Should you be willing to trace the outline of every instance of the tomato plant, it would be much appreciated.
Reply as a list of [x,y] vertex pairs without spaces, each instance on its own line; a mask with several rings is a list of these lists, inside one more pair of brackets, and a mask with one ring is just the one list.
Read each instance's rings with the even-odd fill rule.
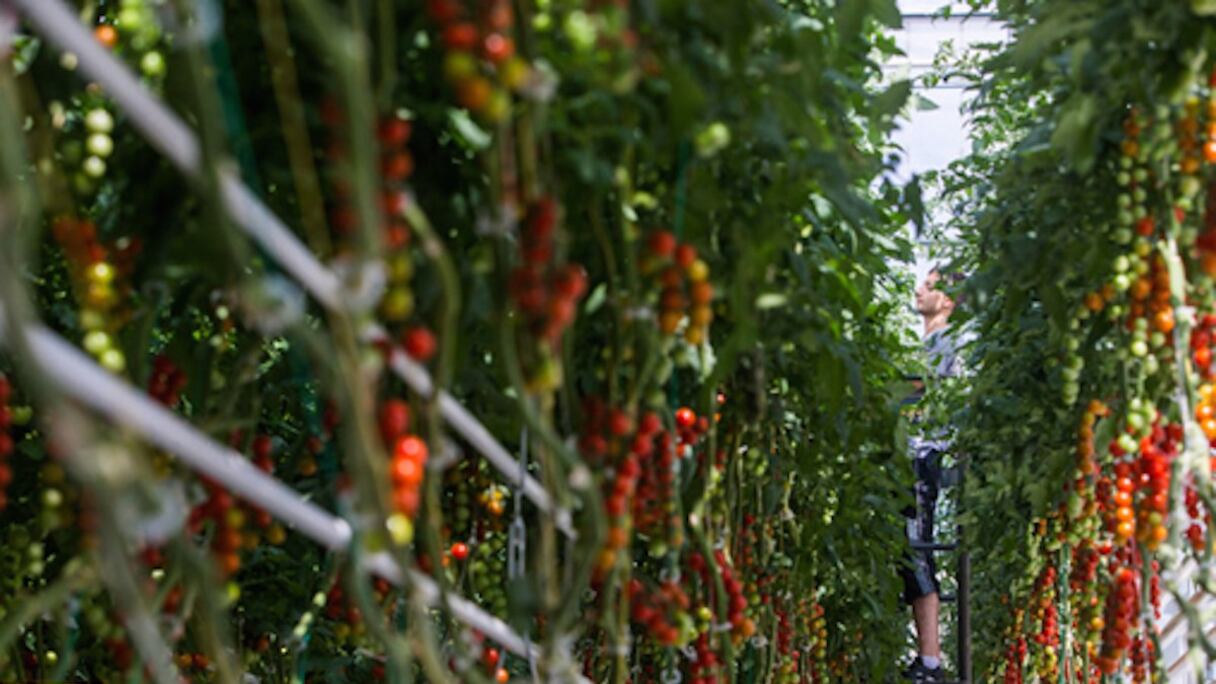
[[[150,0],[72,3],[68,11],[100,54],[47,30],[56,1],[25,14],[0,80],[4,211],[0,292],[6,341],[0,411],[0,508],[6,539],[0,680],[238,681],[244,671],[265,681],[511,681],[538,672],[559,681],[860,681],[893,672],[905,643],[893,565],[900,552],[905,460],[894,440],[902,376],[914,363],[899,317],[910,286],[894,265],[911,251],[903,226],[920,215],[917,191],[890,182],[890,131],[910,87],[883,83],[872,53],[895,50],[884,32],[900,22],[893,2],[556,2],[213,3],[214,12]],[[22,331],[39,321],[156,403],[160,424],[176,418],[342,524],[350,543],[329,551],[300,523],[177,460],[182,442],[158,441],[80,396],[94,382],[62,383]],[[183,154],[146,115],[147,95],[165,101],[198,146]],[[138,78],[139,92],[109,87],[110,58]],[[288,226],[283,240],[266,237],[270,215]],[[537,644],[529,656],[497,624]],[[518,463],[482,458],[501,443]]]

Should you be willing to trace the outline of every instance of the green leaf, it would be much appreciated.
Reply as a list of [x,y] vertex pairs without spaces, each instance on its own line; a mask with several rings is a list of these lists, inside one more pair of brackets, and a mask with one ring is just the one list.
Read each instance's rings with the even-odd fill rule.
[[462,109],[448,109],[448,118],[458,138],[469,148],[480,151],[488,148],[492,140],[489,134],[474,122],[467,111]]
[[910,80],[902,80],[893,84],[873,99],[873,107],[875,115],[879,117],[889,117],[899,112],[907,102],[912,90],[912,84]]

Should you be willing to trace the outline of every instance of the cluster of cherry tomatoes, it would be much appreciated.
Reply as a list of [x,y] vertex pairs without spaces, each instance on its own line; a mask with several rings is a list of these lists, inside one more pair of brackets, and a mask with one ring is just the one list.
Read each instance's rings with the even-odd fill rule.
[[245,523],[244,513],[237,507],[231,494],[217,483],[204,479],[203,483],[207,494],[206,500],[191,510],[189,521],[190,530],[199,534],[207,521],[211,521],[211,548],[216,560],[217,567],[222,577],[229,578],[236,574],[242,566],[240,552],[243,547],[242,529]]
[[695,684],[719,684],[720,680],[719,673],[720,662],[717,654],[711,646],[709,632],[700,632],[693,644],[696,657],[689,665],[690,683]]
[[[126,368],[126,357],[113,336],[120,323],[118,306],[124,285],[120,281],[120,270],[109,258],[108,251],[99,238],[96,226],[92,221],[61,217],[52,224],[52,233],[63,249],[71,271],[74,285],[80,305],[79,316],[80,327],[85,331],[81,344],[102,366],[115,373],[122,373]],[[129,257],[139,247],[132,241],[128,241],[119,250],[121,256]]]
[[647,251],[643,259],[643,269],[657,276],[660,286],[658,323],[660,330],[664,335],[675,335],[687,319],[687,324],[684,328],[684,338],[689,344],[698,345],[707,339],[708,330],[713,318],[712,304],[713,288],[709,280],[709,266],[698,256],[696,248],[689,244],[680,244],[671,231],[659,230],[650,234],[647,243]]
[[823,671],[827,658],[828,636],[826,611],[822,604],[803,597],[799,603],[799,612],[800,618],[804,624],[804,632],[807,636],[807,650],[811,657],[802,660],[811,681],[818,684],[823,676]]
[[1035,609],[1035,617],[1040,626],[1039,632],[1034,635],[1034,640],[1041,648],[1044,656],[1039,663],[1038,673],[1041,681],[1052,681],[1058,671],[1058,650],[1060,643],[1058,612],[1055,600],[1056,596],[1055,586],[1057,575],[1055,567],[1047,564],[1036,583],[1035,592],[1038,604]]
[[720,570],[722,584],[726,593],[728,609],[727,618],[732,628],[732,633],[736,638],[743,639],[749,638],[755,633],[756,627],[754,622],[748,615],[748,602],[744,592],[744,586],[737,578],[723,551],[719,549],[715,551],[714,558]]
[[1006,649],[1005,660],[1005,667],[1003,680],[1004,684],[1023,684],[1023,670],[1022,665],[1026,658],[1028,651],[1028,643],[1024,637],[1020,637],[1010,642]]
[[673,438],[669,432],[660,430],[639,441],[647,445],[645,455],[640,458],[640,474],[637,480],[632,509],[634,523],[639,532],[651,538],[651,555],[663,555],[668,549],[668,542],[677,548],[682,545],[678,536],[682,524],[675,510],[676,500],[677,455]]
[[[1213,367],[1211,345],[1216,339],[1216,314],[1207,314],[1199,318],[1191,332],[1189,343],[1191,353],[1191,357],[1196,369],[1203,378],[1209,381],[1216,377],[1216,371]],[[1214,432],[1216,432],[1216,426],[1213,426]]]
[[443,70],[459,104],[485,121],[496,124],[510,114],[510,91],[518,91],[526,87],[531,79],[531,68],[516,53],[515,43],[510,34],[515,19],[509,0],[488,0],[481,3],[481,10],[476,17],[470,17],[459,0],[428,0],[427,9],[430,18],[440,27],[440,38],[445,49]]
[[509,290],[517,309],[522,315],[528,331],[539,343],[530,384],[534,391],[549,391],[556,388],[561,378],[555,355],[563,334],[575,319],[578,303],[587,292],[587,274],[579,264],[561,264],[558,259],[556,240],[560,208],[553,196],[545,196],[531,204],[521,226],[519,243],[521,262],[510,275]]
[[94,37],[107,48],[118,51],[137,64],[145,79],[154,86],[158,86],[166,71],[166,61],[157,48],[163,36],[153,9],[146,0],[120,0],[116,13],[113,6],[107,7],[105,12],[115,12],[98,18],[100,23],[94,28]]
[[[486,673],[492,676],[495,684],[505,684],[510,681],[510,673],[504,666],[504,660],[503,655],[500,650],[492,646],[485,646],[481,652],[480,662]],[[480,638],[480,634],[476,635]]]
[[1154,646],[1151,640],[1145,638],[1141,635],[1137,635],[1133,641],[1130,652],[1132,683],[1137,684],[1144,684],[1150,681],[1149,673],[1153,659]]
[[469,567],[469,577],[473,595],[477,597],[482,605],[486,606],[497,615],[505,615],[508,605],[508,599],[505,588],[507,573],[506,553],[508,537],[501,520],[497,518],[491,518],[480,525],[477,532],[477,541],[472,550],[473,559]]
[[353,635],[358,635],[365,630],[362,613],[358,607],[352,604],[344,589],[341,581],[336,581],[326,594],[325,609],[325,618],[338,623],[335,628],[335,636],[341,641],[345,641]]
[[[1151,550],[1155,550],[1169,535],[1166,525],[1169,499],[1170,464],[1176,453],[1182,434],[1181,424],[1170,424],[1163,427],[1157,423],[1138,443],[1133,439],[1128,439],[1137,427],[1129,425],[1129,432],[1111,445],[1111,451],[1116,459],[1114,470],[1117,490],[1114,497],[1118,522],[1116,532],[1122,540],[1137,532],[1137,540]],[[1129,517],[1128,512],[1137,484],[1142,491],[1136,518]],[[1138,453],[1140,458],[1133,460],[1123,458]]]
[[[409,247],[411,242],[410,227],[402,215],[406,200],[402,187],[413,173],[413,159],[407,147],[412,128],[409,121],[394,115],[382,117],[377,129],[381,155],[382,207],[384,214],[384,230],[388,283],[388,288],[381,303],[381,311],[389,322],[394,323],[408,319],[416,309],[411,283],[414,273],[414,265]],[[353,223],[353,217],[348,206],[343,215],[352,217],[349,221]]]
[[1097,578],[1103,554],[1088,541],[1073,547],[1071,569],[1069,580],[1069,595],[1077,633],[1083,637],[1081,641],[1096,644],[1099,633],[1104,623],[1099,613],[1100,603],[1097,597]]
[[630,613],[632,621],[645,628],[647,634],[662,646],[674,646],[686,644],[692,637],[692,620],[688,614],[691,602],[680,583],[674,580],[666,580],[653,587],[649,587],[639,579],[635,578],[628,583],[626,594],[631,606]]
[[79,122],[68,122],[63,131],[63,139],[60,146],[64,161],[75,168],[72,178],[72,187],[78,194],[86,197],[93,194],[108,171],[107,161],[115,151],[115,144],[112,135],[115,123],[112,114],[100,102],[87,106]]
[[795,629],[790,617],[789,612],[779,605],[774,605],[773,612],[777,628],[775,645],[778,659],[777,681],[783,683],[797,682],[797,674],[798,662],[801,656],[794,643]]
[[[616,408],[608,410],[598,398],[590,398],[584,404],[584,423],[579,447],[590,463],[602,463],[606,455],[611,455],[616,461],[611,471],[611,485],[605,493],[604,504],[610,527],[596,567],[597,577],[601,579],[616,566],[619,556],[629,545],[632,532],[630,512],[633,508],[638,481],[643,471],[642,460],[653,455],[654,450],[653,441],[662,428],[661,419],[653,412],[644,413],[635,430],[633,418],[624,409]],[[628,450],[623,448],[628,441]]]
[[[1112,566],[1113,586],[1107,595],[1102,643],[1099,655],[1094,661],[1101,672],[1108,675],[1116,672],[1122,659],[1132,644],[1132,634],[1138,624],[1139,601],[1138,578],[1134,569],[1128,563],[1120,566]],[[1122,554],[1126,559],[1130,552]]]
[[157,402],[169,408],[175,408],[178,404],[188,379],[185,373],[165,355],[161,354],[156,356],[153,361],[151,373],[149,377],[147,392]]
[[1193,483],[1186,486],[1184,496],[1185,506],[1190,522],[1185,533],[1187,540],[1195,551],[1200,552],[1206,548],[1207,544],[1206,534],[1211,524],[1211,514],[1202,503]]
[[392,398],[384,401],[380,407],[378,420],[381,437],[391,449],[389,473],[392,486],[392,499],[395,512],[390,517],[388,526],[395,542],[405,544],[413,540],[413,521],[419,508],[421,499],[420,491],[429,457],[429,450],[426,442],[416,435],[410,433],[410,413],[408,404],[404,400]]

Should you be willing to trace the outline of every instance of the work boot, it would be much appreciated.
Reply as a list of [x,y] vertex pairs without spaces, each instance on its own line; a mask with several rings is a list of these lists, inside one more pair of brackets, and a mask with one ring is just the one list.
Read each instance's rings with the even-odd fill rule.
[[904,678],[914,684],[937,684],[944,681],[943,671],[941,667],[929,668],[918,656],[904,672]]

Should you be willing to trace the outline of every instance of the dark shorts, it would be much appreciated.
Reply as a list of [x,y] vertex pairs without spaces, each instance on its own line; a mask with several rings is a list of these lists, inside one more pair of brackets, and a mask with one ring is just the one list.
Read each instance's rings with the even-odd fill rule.
[[[932,543],[934,538],[934,516],[941,477],[940,453],[934,451],[913,460],[916,479],[914,490],[915,505],[907,507],[903,512],[906,520],[906,529],[909,543],[917,542]],[[904,583],[904,601],[909,604],[919,598],[939,592],[940,588],[937,578],[937,569],[933,551],[914,550],[909,547],[900,561],[900,573]]]

